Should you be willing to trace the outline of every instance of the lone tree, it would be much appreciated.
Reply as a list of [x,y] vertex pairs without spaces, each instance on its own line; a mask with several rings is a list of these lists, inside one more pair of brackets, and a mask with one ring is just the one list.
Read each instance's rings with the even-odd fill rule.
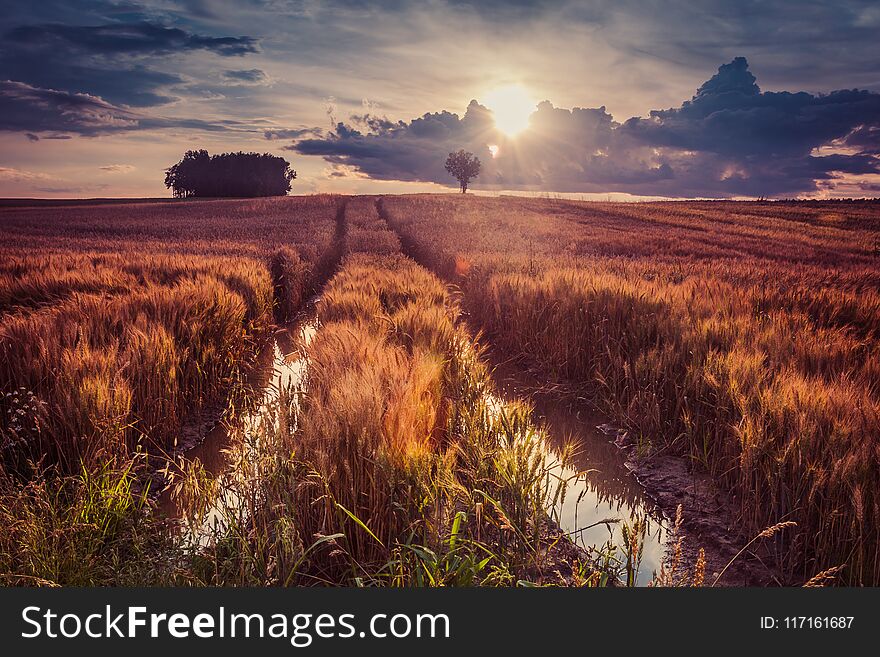
[[228,153],[210,156],[206,150],[186,151],[182,160],[165,170],[165,186],[173,190],[173,195],[178,198],[199,197],[256,197],[285,195],[291,190],[291,181],[296,178],[296,173],[285,159],[269,154],[247,153]]
[[458,180],[460,184],[462,193],[466,193],[469,181],[478,176],[480,172],[481,166],[479,159],[469,152],[460,150],[449,154],[445,164],[446,170]]

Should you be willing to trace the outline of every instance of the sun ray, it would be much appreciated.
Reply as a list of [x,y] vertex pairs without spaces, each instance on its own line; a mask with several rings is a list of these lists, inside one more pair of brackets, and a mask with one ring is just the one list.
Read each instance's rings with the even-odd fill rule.
[[535,111],[537,103],[524,87],[516,84],[499,87],[487,93],[484,98],[484,103],[493,113],[496,127],[508,137],[514,137],[528,127],[531,114]]

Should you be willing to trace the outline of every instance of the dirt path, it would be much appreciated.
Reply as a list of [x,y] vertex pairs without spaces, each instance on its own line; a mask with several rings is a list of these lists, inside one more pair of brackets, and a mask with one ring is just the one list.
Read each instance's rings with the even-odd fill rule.
[[[309,286],[310,298],[303,303],[292,320],[277,326],[252,363],[246,366],[243,383],[239,390],[231,390],[225,404],[218,404],[191,418],[181,429],[181,436],[170,460],[182,457],[189,461],[198,460],[207,474],[218,476],[229,468],[228,452],[236,427],[248,422],[249,417],[258,416],[263,408],[275,398],[280,388],[303,376],[298,369],[300,351],[315,330],[316,302],[325,283],[338,269],[344,250],[346,197],[339,197],[335,218],[335,228],[332,246],[315,265]],[[176,516],[177,510],[172,500],[169,477],[158,474],[152,478],[151,487],[156,491],[158,508],[167,515]],[[174,471],[173,461],[168,467]]]
[[[548,382],[537,369],[496,357],[494,377],[499,389],[534,402],[539,420],[549,421],[551,435],[565,432],[566,428],[579,427],[576,432],[585,452],[583,459],[599,472],[592,475],[597,481],[614,481],[617,491],[627,491],[617,501],[660,518],[671,528],[675,521],[679,504],[683,510],[678,535],[663,537],[663,561],[668,569],[679,552],[677,571],[688,578],[701,547],[706,552],[705,585],[711,584],[723,570],[718,586],[770,586],[787,584],[772,565],[774,561],[770,546],[759,543],[727,565],[753,537],[744,535],[739,530],[729,494],[718,489],[708,475],[697,471],[682,457],[664,454],[640,455],[626,432],[611,425],[607,418],[602,418],[577,391],[576,387],[560,382]],[[407,236],[400,233],[388,219],[381,197],[376,201],[377,212],[398,235],[405,254],[424,266],[428,267],[418,245]],[[457,289],[455,281],[446,281]]]
[[[614,518],[627,523],[638,517],[649,518],[638,584],[646,585],[664,562],[668,566],[680,544],[680,570],[696,562],[698,549],[706,549],[706,581],[709,585],[750,538],[738,532],[729,498],[716,488],[708,476],[695,472],[683,458],[661,454],[641,458],[625,432],[613,427],[570,387],[563,384],[550,385],[539,371],[499,357],[489,349],[490,362],[494,367],[493,378],[501,397],[526,399],[534,405],[536,420],[547,428],[550,438],[558,447],[567,440],[578,443],[577,471],[590,473],[575,482],[560,515],[561,528],[579,546],[600,545],[610,539],[620,544],[620,525],[601,521]],[[292,327],[280,327],[252,370],[247,383],[259,400],[269,398],[276,377],[286,371],[301,340],[297,332],[305,314]],[[224,421],[210,429],[206,423],[182,445],[186,457],[199,459],[209,473],[217,474],[229,466],[223,452],[228,445],[230,430]],[[718,584],[730,586],[781,584],[781,578],[767,565],[773,561],[767,547],[758,545],[759,551],[745,553],[728,568]],[[317,291],[333,273],[345,252],[347,198],[340,198],[332,260],[321,280],[314,283]],[[425,267],[416,246],[388,222],[379,197],[375,208],[386,225],[398,235],[404,252]],[[669,532],[680,504],[684,512],[679,534],[671,537]],[[173,513],[167,490],[160,506]]]

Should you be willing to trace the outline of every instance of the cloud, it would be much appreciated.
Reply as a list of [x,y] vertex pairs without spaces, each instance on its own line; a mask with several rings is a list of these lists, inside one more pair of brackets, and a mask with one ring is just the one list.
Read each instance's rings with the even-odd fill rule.
[[0,182],[16,182],[31,183],[52,180],[51,177],[43,173],[33,172],[16,168],[4,167],[0,167]]
[[86,135],[95,135],[135,128],[138,124],[138,116],[129,110],[115,106],[100,98],[86,94],[74,93],[36,87],[24,83],[7,80],[0,82],[0,130],[24,130],[32,132],[50,131],[55,132],[66,131]]
[[199,35],[179,28],[168,27],[147,21],[89,26],[57,24],[23,25],[10,30],[6,35],[7,40],[25,47],[35,44],[46,47],[69,49],[73,48],[86,52],[110,55],[163,55],[192,50],[207,50],[224,57],[239,56],[258,51],[256,39],[248,36],[226,37],[215,37]]
[[[303,140],[331,138],[325,131],[296,134],[292,131],[342,123],[363,136],[333,147],[374,147],[368,134],[397,133],[402,153],[415,161],[417,177],[450,183],[445,170],[422,162],[469,143],[485,162],[484,185],[604,191],[602,179],[613,187],[641,192],[729,194],[792,190],[839,181],[829,165],[863,169],[873,164],[866,158],[810,161],[810,156],[876,154],[876,134],[857,128],[829,142],[837,147],[803,155],[776,153],[784,144],[774,141],[772,156],[737,153],[735,140],[692,151],[679,143],[699,138],[693,117],[664,117],[665,132],[638,136],[652,126],[638,125],[628,135],[617,123],[631,116],[649,117],[649,109],[678,108],[722,64],[745,52],[762,89],[826,92],[848,86],[880,91],[877,69],[877,7],[868,0],[838,0],[828,3],[787,0],[749,4],[747,12],[728,0],[512,0],[433,0],[424,3],[372,0],[247,0],[243,2],[196,0],[42,0],[4,4],[0,39],[0,80],[14,80],[38,88],[91,96],[132,114],[138,125],[118,130],[105,127],[100,134],[150,131],[137,158],[147,160],[152,149],[175,149],[190,139],[210,141],[210,136],[191,132],[211,129],[228,147],[256,147],[266,131],[278,136],[262,143],[278,150]],[[456,109],[461,122],[466,101],[495,86],[516,82],[554,103],[542,110],[547,132],[569,135],[576,144],[508,142],[498,134],[469,135],[454,125],[444,146],[387,125],[370,127],[350,114],[409,122],[427,110]],[[45,112],[36,108],[34,117],[8,118],[0,108],[0,123],[26,126],[7,142],[6,164],[44,170],[67,166],[47,144],[27,142],[25,130],[42,139],[83,134],[48,130]],[[602,108],[615,125],[582,136],[576,124],[590,115],[563,108]],[[161,192],[151,168],[141,165],[128,191]],[[264,70],[271,84],[238,81],[223,76],[226,70]],[[326,164],[323,156],[297,159],[301,177],[319,177]],[[118,148],[107,162],[129,162],[128,139],[107,138],[103,150]],[[397,165],[352,160],[382,177]],[[323,108],[329,97],[336,97],[333,123],[327,123]],[[501,147],[498,159],[492,160],[485,136]],[[71,159],[85,157],[75,143],[67,143]],[[382,110],[360,104],[363,97],[381,101]],[[250,136],[224,135],[224,131],[253,130]],[[369,179],[358,184],[358,190],[370,190]],[[20,39],[6,38],[15,29]]]
[[72,138],[70,135],[59,133],[45,133],[38,135],[31,132],[26,132],[25,135],[26,139],[31,142],[37,142],[42,139],[51,140],[68,140]]
[[223,72],[222,77],[229,83],[240,85],[259,85],[267,83],[269,79],[265,72],[259,69],[249,69],[247,70],[227,70]]
[[[651,111],[648,118],[633,118],[620,124],[604,108],[563,110],[543,101],[532,115],[530,128],[515,139],[508,139],[495,128],[491,112],[474,99],[462,117],[446,111],[428,113],[407,123],[367,114],[354,116],[322,137],[299,139],[290,148],[304,155],[319,155],[332,164],[346,165],[374,179],[452,183],[442,164],[447,153],[463,147],[482,158],[483,170],[477,186],[506,189],[533,189],[566,192],[602,192],[613,191],[666,196],[771,196],[816,191],[818,182],[849,174],[880,174],[880,158],[876,157],[880,133],[880,94],[856,90],[843,90],[824,95],[761,91],[744,58],[735,58],[699,88],[693,98],[676,108]],[[848,152],[815,156],[815,149],[836,141],[847,146]],[[499,146],[497,158],[489,155],[488,144]]]
[[324,169],[323,174],[324,177],[330,179],[335,179],[363,178],[366,177],[346,165],[335,164],[331,164]]
[[56,53],[45,57],[39,56],[4,59],[0,55],[0,78],[20,81],[34,86],[99,96],[111,102],[133,107],[152,107],[169,104],[180,98],[167,92],[168,88],[184,83],[184,78],[179,75],[155,70],[143,65],[96,61],[83,62],[74,57],[60,58]]
[[45,173],[9,167],[0,167],[0,189],[6,190],[11,188],[17,195],[25,191],[32,193],[67,194],[78,194],[89,192],[103,191],[109,188],[108,184],[91,182],[84,184],[73,184],[68,180]]
[[853,131],[841,141],[842,145],[856,148],[865,153],[870,153],[876,155],[880,155],[880,125],[863,125]]
[[[304,127],[293,129],[269,129],[264,131],[264,138],[271,141],[297,139],[308,136],[319,137],[323,134],[323,130],[318,127]],[[285,146],[284,149],[292,150],[292,146]]]
[[166,117],[146,114],[112,104],[102,98],[87,94],[62,91],[37,87],[20,82],[0,80],[0,130],[24,132],[40,138],[46,132],[45,139],[66,139],[70,136],[58,133],[70,133],[90,137],[142,129],[182,129],[190,131],[197,130],[211,132],[255,132],[249,123],[232,120],[207,121],[199,119]]
[[641,140],[655,145],[710,152],[736,157],[756,156],[804,156],[815,147],[841,137],[867,123],[880,123],[880,94],[856,90],[836,91],[826,95],[815,96],[805,92],[761,92],[748,68],[745,58],[740,57],[720,67],[717,74],[700,88],[691,100],[674,109],[651,111],[649,119],[629,119],[622,129]]
[[103,25],[87,25],[47,23],[21,25],[6,32],[0,43],[0,78],[22,81],[31,85],[99,96],[111,102],[134,107],[151,107],[168,104],[180,99],[168,90],[173,87],[179,87],[188,81],[187,77],[168,70],[167,55],[206,51],[225,58],[241,56],[259,51],[257,38],[247,36],[207,36],[176,27],[170,27],[146,20],[131,20],[127,22],[117,20]]
[[118,173],[124,174],[129,173],[135,170],[137,168],[135,166],[127,164],[113,164],[109,165],[101,166],[98,168],[102,171],[113,174]]
[[63,186],[52,185],[48,186],[36,186],[32,188],[34,191],[51,194],[79,194],[84,192],[88,189],[106,189],[106,186],[92,186],[88,187],[80,186]]

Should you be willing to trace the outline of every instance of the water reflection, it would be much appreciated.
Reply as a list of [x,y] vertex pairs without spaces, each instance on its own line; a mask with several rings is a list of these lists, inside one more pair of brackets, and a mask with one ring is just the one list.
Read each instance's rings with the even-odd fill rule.
[[[561,529],[583,547],[600,546],[611,540],[618,546],[623,544],[623,521],[630,522],[642,517],[648,520],[637,584],[643,586],[650,582],[654,572],[659,570],[664,557],[667,532],[663,519],[640,485],[626,467],[620,452],[597,427],[607,421],[580,404],[569,404],[550,394],[539,394],[540,382],[509,363],[494,360],[494,379],[503,399],[528,399],[533,404],[535,421],[546,428],[552,444],[560,454],[567,443],[575,446],[575,453],[568,467],[562,467],[557,461],[553,473],[568,481],[565,498],[556,510]],[[606,520],[619,521],[605,524]]]
[[[303,392],[308,367],[307,348],[316,335],[318,326],[316,310],[313,303],[294,323],[275,332],[272,339],[258,358],[247,382],[248,388],[260,394],[255,402],[251,402],[233,423],[220,422],[207,433],[202,441],[180,455],[184,463],[197,462],[204,473],[217,479],[213,487],[216,497],[204,514],[200,514],[198,526],[184,527],[184,539],[205,545],[215,533],[213,529],[228,522],[227,512],[242,513],[244,507],[235,478],[248,477],[248,466],[259,458],[257,441],[262,432],[260,422],[278,420],[277,406],[283,392],[290,403],[297,403],[299,393]],[[158,509],[170,517],[184,519],[170,486],[162,492],[158,502]],[[241,445],[233,445],[233,441],[242,441]],[[181,475],[178,469],[173,476]],[[231,462],[233,457],[237,459],[236,463]]]
[[[576,453],[565,468],[556,461],[551,474],[568,481],[565,497],[555,510],[561,529],[584,548],[602,545],[610,541],[619,546],[623,544],[622,523],[644,518],[648,521],[637,584],[646,586],[663,561],[667,533],[661,518],[639,484],[624,465],[620,452],[596,427],[605,420],[582,407],[561,402],[557,396],[537,393],[541,383],[516,368],[498,361],[493,363],[495,381],[502,399],[527,399],[533,404],[535,421],[545,427],[558,456],[567,444],[574,444]],[[217,478],[218,497],[199,520],[199,525],[185,528],[187,539],[204,545],[214,533],[211,528],[229,521],[224,514],[244,512],[235,479],[248,476],[249,461],[258,459],[257,446],[247,443],[262,434],[259,423],[280,416],[275,411],[282,393],[303,393],[308,367],[307,349],[318,330],[317,314],[313,303],[294,324],[277,332],[257,362],[248,381],[248,386],[262,395],[239,416],[234,427],[222,422],[208,432],[202,441],[182,454],[186,461],[198,461],[207,474]],[[167,488],[159,499],[159,509],[173,518],[182,516]],[[231,449],[233,440],[244,440],[244,449]],[[232,454],[239,460],[231,464]]]

